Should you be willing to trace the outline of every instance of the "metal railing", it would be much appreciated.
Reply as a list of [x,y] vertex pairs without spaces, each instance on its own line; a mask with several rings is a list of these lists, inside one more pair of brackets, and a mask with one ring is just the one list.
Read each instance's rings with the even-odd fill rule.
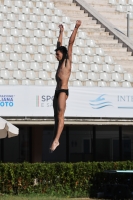
[[127,15],[127,37],[130,37],[130,16],[128,12]]
[[[81,11],[82,10],[84,10],[85,13],[88,13],[88,17],[89,16],[93,17],[93,19],[97,20],[97,24],[101,24],[101,27],[106,29],[105,30],[105,31],[110,33],[110,35],[114,35],[114,39],[118,39],[118,42],[123,44],[123,47],[127,47],[127,51],[128,51],[132,52],[132,56],[133,54],[133,41],[131,41],[129,37],[126,37],[128,36],[124,34],[119,30],[112,24],[107,20],[90,5],[83,0],[82,1],[80,0],[73,0],[74,3],[76,3],[76,5],[80,6]],[[129,33],[129,29],[128,30],[128,35]],[[129,24],[128,24],[128,28],[129,28]],[[129,21],[127,22],[129,23]]]

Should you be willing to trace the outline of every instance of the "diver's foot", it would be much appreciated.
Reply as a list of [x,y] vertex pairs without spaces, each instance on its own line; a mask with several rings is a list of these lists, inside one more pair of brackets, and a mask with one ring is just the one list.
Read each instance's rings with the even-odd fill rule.
[[58,142],[54,141],[53,142],[50,148],[50,153],[54,153],[52,152],[59,146],[59,142],[57,141]]

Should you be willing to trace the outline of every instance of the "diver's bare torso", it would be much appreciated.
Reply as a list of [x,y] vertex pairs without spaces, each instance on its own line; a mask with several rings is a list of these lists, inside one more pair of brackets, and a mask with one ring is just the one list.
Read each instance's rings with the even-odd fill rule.
[[64,89],[68,89],[68,82],[71,72],[71,63],[69,59],[65,59],[62,63],[60,61],[58,67],[56,74],[56,78],[55,76],[57,84],[56,89],[57,90]]

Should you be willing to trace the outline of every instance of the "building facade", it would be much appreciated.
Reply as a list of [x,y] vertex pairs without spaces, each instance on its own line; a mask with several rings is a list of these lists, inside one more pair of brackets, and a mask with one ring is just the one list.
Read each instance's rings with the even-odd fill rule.
[[20,132],[18,136],[13,138],[6,138],[0,140],[0,160],[4,162],[23,162],[25,161],[34,163],[35,162],[77,162],[84,161],[82,162],[95,161],[108,161],[133,160],[133,126],[129,125],[117,126],[119,125],[65,125],[65,126],[60,139],[60,144],[58,148],[51,154],[49,150],[50,143],[52,139],[53,129],[53,125],[44,125],[26,126],[18,126]]

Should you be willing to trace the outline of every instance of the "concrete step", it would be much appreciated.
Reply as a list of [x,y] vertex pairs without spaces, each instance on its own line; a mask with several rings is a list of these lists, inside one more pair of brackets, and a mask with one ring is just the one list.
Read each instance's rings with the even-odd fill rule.
[[112,7],[104,5],[91,5],[93,8],[99,12],[102,11],[104,11],[109,12],[107,11],[111,12],[114,12],[115,8],[114,10],[114,7]]
[[115,60],[116,63],[123,66],[123,68],[129,72],[133,73],[133,61],[117,60]]
[[125,69],[125,65],[128,69],[130,67],[133,71],[133,61],[131,60],[126,61],[128,60],[124,60],[120,59],[122,60],[115,59],[115,62],[119,64],[121,64]]
[[103,43],[99,43],[99,45],[98,43],[99,47],[103,48],[107,48],[111,49],[112,47],[112,49],[117,48],[119,49],[120,47],[121,49],[123,44],[119,43],[115,44],[110,43],[112,44],[109,44],[105,43],[107,44]]
[[[129,67],[125,66],[122,68],[129,73],[131,73],[133,76],[133,69]],[[133,86],[133,83],[132,84]]]
[[[133,60],[133,56],[128,56],[124,55],[126,56],[113,56],[114,59],[118,61],[118,60],[122,61],[120,60],[124,61],[128,61],[127,62],[129,61],[133,61]],[[133,62],[132,62],[132,66],[133,64]]]
[[65,14],[70,18],[71,18],[71,21],[74,21],[79,20],[79,15],[80,15],[80,19],[81,21],[86,23],[87,24],[91,24],[89,23],[96,24],[97,24],[97,20],[93,20],[92,17],[84,16],[84,14],[80,14],[80,13],[79,11],[77,14],[77,12],[74,14],[71,13],[73,12],[67,13],[65,10],[64,13]]
[[[118,27],[125,27],[126,29],[127,25],[127,19],[126,18],[124,19],[114,19],[116,20],[112,19],[109,20],[110,22]],[[130,28],[132,28],[133,30],[133,22],[131,19],[130,21]]]
[[[55,7],[60,6],[65,6],[63,5],[68,6],[74,6],[72,7],[76,6],[74,7],[80,7],[75,5],[77,4],[72,2],[67,1],[63,2],[65,1],[56,1],[58,2],[54,2]],[[52,0],[52,2],[53,2],[53,1]]]
[[[130,33],[130,37],[133,38],[133,30],[131,29],[129,29]],[[127,35],[127,30],[119,29],[126,35]]]
[[114,9],[116,9],[117,5],[110,4],[109,1],[110,0],[107,0],[106,3],[101,2],[103,1],[97,2],[99,1],[95,2],[95,1],[91,3],[89,3],[90,5],[99,6],[106,6],[110,8],[110,7]]
[[112,15],[111,16],[112,12],[110,13],[111,12],[101,11],[99,13],[104,16],[107,17],[105,18],[109,20],[112,19],[121,19],[119,18],[124,19],[125,19],[126,15],[125,13],[115,13]]
[[132,53],[130,52],[120,52],[119,50],[119,53],[117,49],[117,51],[108,51],[104,50],[104,52],[108,55],[110,55],[114,57],[115,56],[119,57],[118,56],[122,57],[127,56],[131,56]]
[[91,25],[85,24],[81,24],[80,30],[81,29],[87,29],[85,30],[94,29],[100,29],[101,28],[101,24],[89,24]]
[[88,32],[88,33],[91,32],[89,33],[94,32],[99,32],[97,33],[105,31],[105,28],[99,28],[97,27],[93,28],[89,28],[89,30],[87,26],[85,26],[81,28],[83,29],[81,30]]
[[[85,17],[88,16],[88,13],[84,13],[84,11],[82,10],[73,10],[73,12],[70,10],[63,10],[63,13],[67,15],[65,16],[71,16],[73,19],[73,16],[77,15],[76,16],[82,15],[80,16],[84,15]],[[57,7],[57,8],[61,9],[58,7]]]
[[[123,16],[120,20],[120,16],[119,18],[111,17],[106,17],[107,20],[113,24],[115,23],[120,24],[118,23],[123,21],[122,20],[126,23],[124,24],[127,24],[127,19]],[[114,21],[114,19],[115,19],[115,20]]]
[[99,5],[103,5],[108,4],[108,0],[96,1],[98,0],[85,0],[87,3],[92,4],[97,4],[98,2]]
[[[123,32],[125,32],[127,29],[127,25],[124,23],[120,25],[119,23],[119,25],[114,23],[115,24],[112,23],[115,27]],[[130,24],[130,31],[133,32],[133,25],[131,26]]]
[[73,14],[70,10],[70,12],[68,11],[64,11],[65,14],[69,17],[73,19],[73,17],[78,17],[78,19],[80,14],[80,17],[88,17],[88,18],[88,21],[92,20],[92,17],[90,17],[89,18],[87,13],[82,13],[79,11],[75,11]]
[[120,52],[124,52],[124,55],[127,51],[127,48],[125,47],[107,47],[103,46],[104,51],[109,53],[110,55],[111,51],[113,53],[114,52],[115,53]]
[[[103,45],[101,44],[110,45],[117,45],[118,44],[118,40],[111,40],[97,39],[95,37],[95,39],[96,44],[100,45],[98,44]],[[93,39],[94,39],[94,38],[93,37]]]
[[66,4],[62,3],[64,4],[60,3],[58,3],[54,5],[56,6],[54,7],[57,7],[61,9],[62,10],[70,10],[68,11],[72,10],[70,11],[76,11],[80,10],[80,7],[79,6],[75,6],[72,4],[70,5]]
[[109,32],[90,32],[89,31],[88,36],[109,36]]
[[[96,26],[97,21],[95,20],[88,20],[87,17],[80,17],[80,19],[82,22],[82,24],[88,24],[86,25],[95,24]],[[74,16],[71,20],[72,22],[78,20],[79,18],[79,16],[75,17]]]
[[81,28],[85,29],[83,28],[85,28],[89,30],[91,28],[92,30],[92,28],[96,29],[94,28],[100,29],[101,28],[101,24],[87,24],[83,23],[82,25],[81,23]]
[[[96,40],[100,40],[98,39],[103,40],[114,41],[114,36],[111,35],[105,36],[100,35],[102,36],[94,36],[96,35],[92,36],[92,38],[90,35],[90,38]],[[118,40],[117,41],[118,43]]]
[[[52,0],[52,2],[57,3],[62,3],[62,0]],[[67,3],[73,3],[73,0],[67,0]],[[65,1],[65,3],[66,3],[66,2]]]

